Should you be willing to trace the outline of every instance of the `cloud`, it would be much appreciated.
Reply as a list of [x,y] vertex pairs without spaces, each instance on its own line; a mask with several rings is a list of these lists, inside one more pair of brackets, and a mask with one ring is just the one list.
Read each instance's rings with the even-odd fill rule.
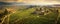
[[[28,4],[37,4],[35,5],[43,4],[41,5],[45,4],[43,5],[52,4],[60,4],[60,0],[15,0],[17,1],[13,0],[8,1],[10,0],[7,1],[10,2],[14,2],[14,1],[19,3],[20,2]],[[5,1],[6,1],[7,0],[5,0]]]

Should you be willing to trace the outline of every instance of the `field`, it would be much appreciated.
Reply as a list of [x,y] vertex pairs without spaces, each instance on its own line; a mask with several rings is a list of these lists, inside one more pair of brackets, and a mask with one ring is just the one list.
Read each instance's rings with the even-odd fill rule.
[[[46,6],[40,7],[40,6],[29,6],[28,8],[27,6],[19,6],[19,7],[7,7],[6,9],[8,10],[5,12],[6,13],[6,15],[3,15],[8,17],[3,17],[3,20],[2,21],[3,21],[2,24],[60,24],[60,7],[46,7]],[[9,12],[7,12],[7,11],[9,11]],[[0,13],[0,14],[2,14]],[[7,14],[7,13],[9,13]],[[4,11],[3,11],[4,12]],[[7,13],[6,12],[7,12]],[[5,19],[4,19],[5,18]]]

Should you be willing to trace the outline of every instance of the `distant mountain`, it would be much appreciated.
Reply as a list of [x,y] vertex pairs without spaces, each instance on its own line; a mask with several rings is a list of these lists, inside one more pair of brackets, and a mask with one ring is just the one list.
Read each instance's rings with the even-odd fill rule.
[[10,5],[10,3],[2,2],[0,2],[0,6],[3,5]]
[[53,7],[60,7],[60,4],[54,4]]

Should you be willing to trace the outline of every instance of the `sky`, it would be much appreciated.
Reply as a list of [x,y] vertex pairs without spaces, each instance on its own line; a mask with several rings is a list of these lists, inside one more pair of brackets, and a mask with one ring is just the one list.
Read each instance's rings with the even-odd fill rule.
[[38,5],[40,4],[44,5],[43,4],[45,5],[46,4],[60,4],[60,1],[58,0],[21,0],[17,2],[23,2],[29,4],[34,4]]
[[[60,0],[10,0],[7,2],[15,2],[13,1],[20,3],[20,2],[28,4],[37,5],[47,5],[56,4],[60,4]],[[5,0],[5,1],[6,1],[7,0]]]

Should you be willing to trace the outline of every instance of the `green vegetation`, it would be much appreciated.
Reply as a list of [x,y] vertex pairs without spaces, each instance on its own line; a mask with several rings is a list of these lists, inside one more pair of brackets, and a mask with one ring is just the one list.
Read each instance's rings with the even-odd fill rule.
[[[60,12],[59,12],[59,8],[48,8],[46,7],[44,9],[40,10],[40,7],[33,7],[33,8],[28,8],[27,10],[26,8],[20,7],[16,11],[15,13],[11,13],[10,17],[9,17],[9,24],[60,24],[60,15],[59,15]],[[5,19],[4,24],[8,23],[8,20],[7,21]],[[44,11],[44,12],[41,12],[41,11]],[[39,9],[39,10],[38,10]],[[58,10],[58,11],[57,10]],[[35,12],[35,13],[34,12]],[[43,14],[42,14],[43,13]],[[8,18],[7,18],[8,19]],[[58,19],[58,20],[57,19]]]

